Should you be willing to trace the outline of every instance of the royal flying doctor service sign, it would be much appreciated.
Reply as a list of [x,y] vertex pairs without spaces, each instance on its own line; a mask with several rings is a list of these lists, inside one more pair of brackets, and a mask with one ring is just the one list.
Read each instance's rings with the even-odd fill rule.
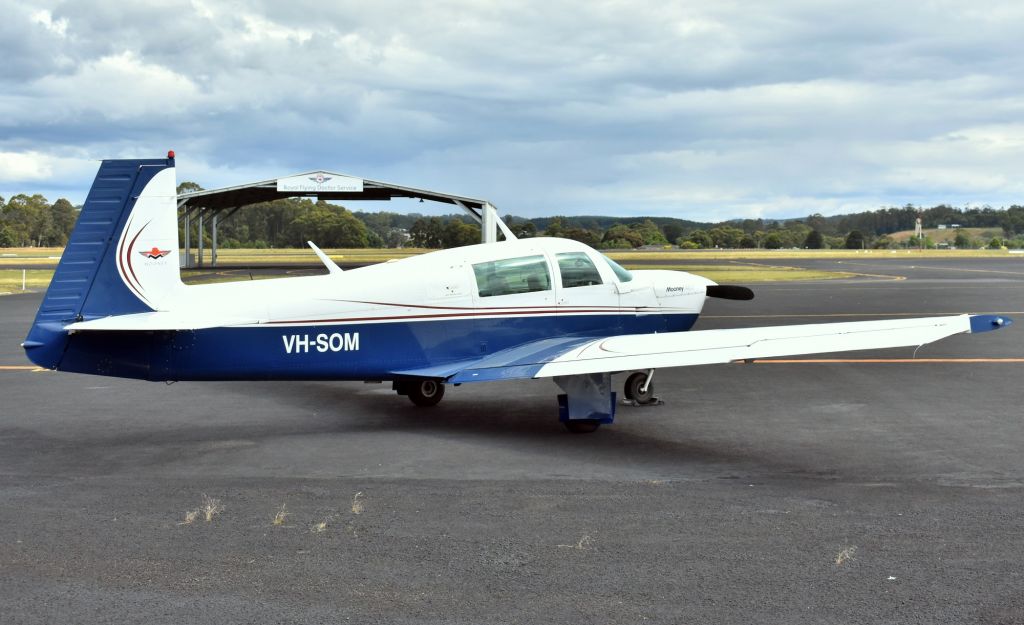
[[294,193],[341,192],[363,192],[363,179],[322,172],[316,172],[285,178],[277,179],[277,191]]

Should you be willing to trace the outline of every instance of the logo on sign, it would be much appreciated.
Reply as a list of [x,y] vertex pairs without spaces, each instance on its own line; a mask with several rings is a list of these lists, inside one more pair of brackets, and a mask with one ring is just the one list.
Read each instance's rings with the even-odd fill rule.
[[323,184],[324,182],[333,179],[329,176],[326,176],[322,173],[318,173],[314,176],[309,177],[309,179],[315,181],[319,185]]

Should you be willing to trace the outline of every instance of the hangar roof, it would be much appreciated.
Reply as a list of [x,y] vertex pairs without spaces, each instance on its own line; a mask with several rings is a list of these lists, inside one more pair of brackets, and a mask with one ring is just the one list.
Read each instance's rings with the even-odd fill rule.
[[224,188],[189,192],[178,195],[179,207],[202,208],[216,211],[241,207],[246,205],[292,197],[315,197],[325,200],[389,201],[393,198],[417,198],[460,206],[479,217],[486,200],[444,193],[365,179],[334,172],[322,171],[312,171],[304,173]]

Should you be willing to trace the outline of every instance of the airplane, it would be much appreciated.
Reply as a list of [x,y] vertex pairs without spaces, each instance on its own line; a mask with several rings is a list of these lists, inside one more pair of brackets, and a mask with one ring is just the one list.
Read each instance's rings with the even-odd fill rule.
[[708,296],[749,301],[754,295],[746,286],[722,285],[688,272],[663,270],[628,271],[600,252],[573,240],[544,237],[469,245],[344,271],[311,242],[310,246],[328,270],[324,275],[198,285],[183,284],[175,251],[179,249],[174,152],[161,159],[104,160],[23,346],[30,361],[52,370],[157,381],[268,380],[334,380],[390,382],[394,391],[422,407],[437,405],[448,387],[471,383],[550,378],[560,387],[559,418],[572,433],[588,433],[614,421],[617,401],[610,377],[625,373],[624,400],[638,406],[657,402],[652,379],[656,369],[796,355],[923,345],[955,334],[983,332],[1009,326],[1012,320],[1003,316],[971,314],[904,319],[692,331]]

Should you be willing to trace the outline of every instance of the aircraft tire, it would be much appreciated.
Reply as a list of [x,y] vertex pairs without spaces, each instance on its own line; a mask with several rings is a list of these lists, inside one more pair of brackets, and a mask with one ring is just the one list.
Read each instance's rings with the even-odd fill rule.
[[402,390],[407,390],[407,395],[412,403],[421,407],[428,407],[437,405],[444,396],[445,389],[445,385],[438,381],[429,379],[425,379],[407,383],[409,384]]
[[623,392],[626,398],[634,401],[638,404],[646,404],[654,402],[654,385],[652,383],[647,386],[646,393],[642,392],[643,386],[647,379],[647,374],[642,372],[635,372],[628,377],[625,383]]
[[594,419],[576,419],[563,422],[567,430],[574,434],[578,434],[593,433],[599,428],[601,424],[600,420]]

